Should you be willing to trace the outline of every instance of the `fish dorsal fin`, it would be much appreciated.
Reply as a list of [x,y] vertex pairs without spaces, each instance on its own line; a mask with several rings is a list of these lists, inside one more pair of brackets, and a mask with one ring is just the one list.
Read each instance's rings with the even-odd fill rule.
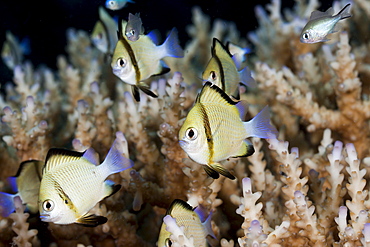
[[167,215],[171,215],[172,217],[172,212],[175,211],[180,210],[193,211],[193,208],[186,202],[180,199],[175,199],[171,204],[167,211]]
[[78,160],[84,155],[84,152],[78,152],[65,149],[55,148],[51,148],[48,152],[45,161],[44,169],[43,170],[43,174],[44,174],[53,169],[58,165]]
[[237,102],[235,102],[222,90],[217,86],[208,81],[204,84],[204,85],[196,100],[196,102],[201,103],[219,103],[227,105],[236,105]]
[[317,19],[324,17],[332,16],[333,14],[333,9],[331,6],[327,11],[323,12],[317,10],[312,12],[309,20],[311,21]]
[[227,47],[220,42],[217,38],[213,38],[212,52],[212,56],[218,55],[219,56],[223,54],[224,53],[228,54],[231,59],[232,57],[232,55],[229,51]]
[[98,155],[94,150],[94,149],[90,147],[91,148],[89,148],[84,152],[82,157],[84,158],[91,163],[97,166],[98,164],[99,166],[99,160]]

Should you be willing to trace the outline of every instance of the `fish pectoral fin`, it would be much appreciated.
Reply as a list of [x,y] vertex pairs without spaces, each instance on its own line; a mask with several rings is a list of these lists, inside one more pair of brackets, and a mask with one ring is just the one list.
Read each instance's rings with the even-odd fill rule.
[[81,224],[85,226],[94,227],[103,224],[107,222],[107,218],[103,216],[99,216],[94,214],[85,214],[76,220],[76,223]]
[[255,152],[253,145],[249,140],[244,140],[243,144],[234,157],[247,157],[251,155]]
[[207,165],[203,165],[204,170],[206,171],[207,175],[214,179],[218,179],[219,177],[219,173]]
[[137,85],[137,88],[138,86],[140,90],[141,90],[146,94],[154,98],[156,98],[159,96],[152,91],[150,89],[147,85],[141,84]]
[[235,176],[234,176],[225,168],[220,164],[218,163],[213,163],[209,165],[211,166],[211,168],[220,174],[233,180],[235,179]]

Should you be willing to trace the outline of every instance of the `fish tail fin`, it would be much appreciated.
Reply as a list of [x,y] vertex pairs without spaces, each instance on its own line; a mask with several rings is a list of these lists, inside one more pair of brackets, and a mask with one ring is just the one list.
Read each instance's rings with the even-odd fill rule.
[[14,201],[14,197],[18,195],[16,194],[9,194],[4,192],[0,192],[0,214],[4,217],[8,217],[15,209]]
[[207,218],[202,224],[205,230],[205,232],[206,234],[211,236],[212,238],[217,239],[212,229],[211,221],[212,215],[212,211],[211,211],[208,216]]
[[107,176],[111,174],[117,173],[132,167],[135,164],[130,159],[125,157],[124,154],[124,142],[126,142],[126,140],[122,132],[117,132],[116,135],[116,139],[113,144],[106,157],[102,164],[99,167],[104,170],[103,174]]
[[249,68],[246,66],[244,69],[239,72],[240,77],[242,84],[246,85],[247,86],[252,88],[256,88],[257,86],[256,82],[252,76],[251,77],[251,72]]
[[350,6],[351,4],[349,3],[344,7],[342,9],[337,15],[338,15],[342,18],[340,18],[341,20],[344,19],[348,18],[352,16],[349,12]]
[[276,137],[278,133],[275,127],[270,124],[270,111],[268,106],[266,106],[262,111],[257,114],[254,118],[247,122],[243,122],[245,128],[248,134],[248,137],[256,137],[263,138],[267,139],[276,138]]
[[165,56],[176,57],[182,57],[184,56],[184,52],[180,45],[179,44],[178,36],[177,33],[178,33],[176,28],[173,28],[165,41],[162,45],[164,47],[165,51]]

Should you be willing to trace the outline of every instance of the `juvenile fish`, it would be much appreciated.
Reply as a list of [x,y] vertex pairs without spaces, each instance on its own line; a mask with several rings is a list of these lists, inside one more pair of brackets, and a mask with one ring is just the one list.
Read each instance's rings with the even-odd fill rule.
[[[207,235],[211,235],[214,239],[215,237],[211,225],[211,213],[206,220],[202,221],[205,217],[204,209],[198,207],[194,209],[186,202],[179,199],[175,199],[172,203],[167,211],[166,215],[169,215],[176,220],[176,225],[184,227],[184,233],[187,238],[193,237],[194,242],[194,246],[199,246],[207,247],[206,239]],[[161,228],[157,245],[159,247],[166,247],[171,246],[170,232],[166,230],[166,225],[163,221]]]
[[112,181],[106,180],[109,175],[123,171],[133,166],[133,162],[127,158],[123,156],[122,148],[119,141],[116,139],[102,164],[100,165],[95,153],[91,147],[82,153],[63,149],[50,149],[47,155],[43,172],[43,177],[41,181],[39,196],[39,205],[40,217],[42,221],[51,222],[58,224],[66,224],[77,223],[92,226],[103,224],[108,220],[104,217],[88,213],[98,202],[115,193],[120,189],[121,185],[115,185]]
[[325,37],[331,33],[336,32],[335,27],[338,21],[348,18],[352,16],[349,12],[350,3],[348,3],[338,14],[333,16],[333,8],[331,7],[325,12],[317,11],[313,11],[308,22],[303,29],[300,36],[300,41],[303,43],[311,43],[324,42],[330,40]]
[[252,87],[256,87],[256,81],[252,78],[251,73],[248,67],[246,67],[239,72],[232,58],[232,56],[228,50],[217,38],[213,38],[213,43],[211,51],[212,53],[212,57],[208,63],[203,73],[202,78],[205,81],[209,81],[216,85],[220,88],[225,91],[227,95],[232,96],[236,99],[239,99],[239,84],[241,83],[247,86]]
[[125,34],[128,40],[132,41],[136,41],[139,39],[140,35],[144,33],[143,27],[142,26],[142,22],[140,17],[139,14],[134,15],[130,13],[129,14],[128,21],[125,30]]
[[244,101],[234,102],[225,92],[215,85],[210,82],[206,82],[197,97],[195,104],[188,114],[184,123],[179,132],[179,144],[192,160],[202,165],[205,170],[210,177],[217,179],[220,174],[234,180],[235,178],[228,170],[219,163],[231,157],[237,157],[248,156],[254,153],[253,145],[245,138],[251,137],[268,138],[273,138],[277,132],[275,128],[270,125],[269,107],[265,107],[260,113],[251,120],[247,122],[243,122],[246,105]]
[[14,67],[21,64],[23,59],[23,55],[26,55],[30,53],[30,49],[29,40],[28,38],[23,39],[21,43],[19,43],[16,37],[9,31],[7,31],[6,34],[6,39],[4,43],[2,48],[1,55],[3,61],[8,68],[12,70],[14,69]]
[[113,10],[117,10],[121,9],[128,3],[135,3],[134,1],[130,0],[106,0],[105,7],[106,5],[106,8]]
[[99,19],[95,25],[92,32],[91,37],[92,42],[99,50],[105,54],[107,54],[112,55],[116,44],[118,40],[117,35],[118,24],[117,23],[102,7],[99,7]]
[[17,195],[20,197],[23,204],[26,204],[27,210],[34,214],[38,212],[38,199],[40,186],[40,182],[42,177],[42,169],[44,165],[44,161],[33,160],[29,160],[21,163],[16,175],[8,179],[13,188],[13,192],[14,191],[18,192],[15,194],[9,194],[4,192],[0,192],[0,212],[3,217],[7,217],[15,210],[14,199]]
[[169,68],[165,67],[161,59],[167,56],[174,57],[183,57],[184,52],[179,45],[176,28],[172,29],[169,35],[163,44],[159,46],[155,45],[149,35],[140,35],[139,39],[135,41],[131,41],[123,34],[122,30],[125,30],[127,23],[128,22],[122,21],[122,25],[119,25],[119,40],[115,48],[111,64],[112,69],[114,74],[126,83],[132,85],[132,91],[136,101],[140,101],[139,89],[153,97],[157,97],[157,95],[150,90],[148,85],[143,81],[154,75],[160,75],[169,72]]

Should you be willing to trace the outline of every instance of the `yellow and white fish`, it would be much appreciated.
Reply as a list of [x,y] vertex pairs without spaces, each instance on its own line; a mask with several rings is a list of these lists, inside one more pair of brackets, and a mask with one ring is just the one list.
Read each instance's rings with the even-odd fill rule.
[[[103,224],[107,221],[106,217],[89,214],[89,210],[95,206],[98,202],[115,193],[120,189],[121,185],[115,185],[112,181],[106,180],[109,175],[123,171],[133,166],[133,162],[127,158],[123,156],[122,147],[120,141],[116,139],[102,164],[99,164],[95,151],[91,148],[82,153],[68,150],[54,148],[49,150],[47,155],[43,172],[43,177],[41,181],[39,197],[39,205],[40,217],[42,221],[51,222],[58,224],[66,224],[77,223],[92,226]],[[121,137],[117,135],[117,138]]]
[[13,190],[18,192],[15,194],[9,194],[4,192],[0,192],[0,212],[3,217],[7,217],[15,210],[14,199],[17,196],[19,196],[23,204],[26,204],[28,210],[32,213],[38,213],[38,199],[40,186],[40,182],[42,177],[42,169],[44,165],[44,161],[33,160],[29,160],[21,163],[16,176],[8,178],[13,189]]
[[106,11],[103,7],[99,7],[99,19],[95,25],[92,32],[91,36],[91,40],[94,45],[101,51],[106,54],[108,54],[112,55],[116,44],[118,40],[117,35],[118,24]]
[[123,8],[128,2],[131,3],[136,3],[132,0],[106,0],[105,4],[106,8],[113,10],[118,10]]
[[232,95],[235,99],[239,99],[239,84],[241,83],[247,86],[252,87],[256,87],[256,81],[252,78],[251,73],[248,67],[246,67],[239,72],[232,58],[232,56],[228,50],[217,38],[213,38],[213,43],[211,51],[212,53],[212,57],[206,67],[201,78],[205,81],[209,81],[216,85],[220,88],[225,91],[227,95]]
[[141,35],[144,33],[144,29],[142,26],[142,22],[139,14],[132,15],[134,14],[129,13],[128,21],[125,30],[125,34],[128,40],[133,41],[135,41],[139,39],[140,35]]
[[9,31],[7,31],[6,34],[6,39],[4,43],[2,48],[1,55],[3,61],[9,69],[13,70],[16,66],[21,64],[23,59],[23,55],[26,55],[30,53],[30,49],[29,40],[28,38],[23,39],[21,43],[19,43],[16,37]]
[[[187,238],[193,237],[194,242],[194,246],[201,247],[201,246],[206,247],[206,239],[207,235],[211,235],[214,239],[215,237],[211,227],[211,213],[205,221],[205,211],[200,207],[194,209],[186,202],[179,199],[175,199],[172,203],[167,211],[166,215],[169,215],[176,220],[176,223],[179,227],[184,226],[183,232]],[[166,230],[167,225],[163,221],[161,228],[157,245],[159,247],[167,247],[171,246],[171,233]]]
[[152,76],[163,74],[169,72],[169,68],[165,67],[161,59],[167,56],[176,57],[183,57],[183,50],[179,45],[176,28],[172,29],[169,35],[163,44],[159,46],[155,45],[149,35],[142,35],[135,41],[130,40],[123,34],[123,30],[125,30],[127,23],[126,21],[122,21],[122,25],[119,25],[119,40],[117,43],[113,56],[111,66],[114,74],[126,83],[132,85],[132,90],[135,100],[140,101],[139,89],[140,89],[147,94],[153,97],[157,97],[157,95],[150,90],[148,85],[143,81]]
[[241,121],[245,118],[246,104],[244,101],[234,102],[225,92],[215,85],[210,82],[206,82],[197,97],[195,104],[188,114],[184,123],[179,132],[179,144],[192,160],[202,165],[209,176],[216,179],[219,177],[219,173],[231,179],[235,178],[228,170],[219,163],[231,157],[237,157],[248,156],[254,153],[253,145],[245,138],[251,137],[272,138],[277,133],[276,129],[270,124],[269,108],[265,107],[260,113],[251,120],[247,122]]
[[325,12],[317,11],[313,11],[308,22],[303,29],[300,35],[300,41],[303,43],[311,43],[324,42],[330,40],[325,37],[331,33],[336,32],[335,27],[338,21],[348,18],[352,16],[349,12],[350,3],[348,3],[338,14],[333,16],[333,8],[331,7]]

